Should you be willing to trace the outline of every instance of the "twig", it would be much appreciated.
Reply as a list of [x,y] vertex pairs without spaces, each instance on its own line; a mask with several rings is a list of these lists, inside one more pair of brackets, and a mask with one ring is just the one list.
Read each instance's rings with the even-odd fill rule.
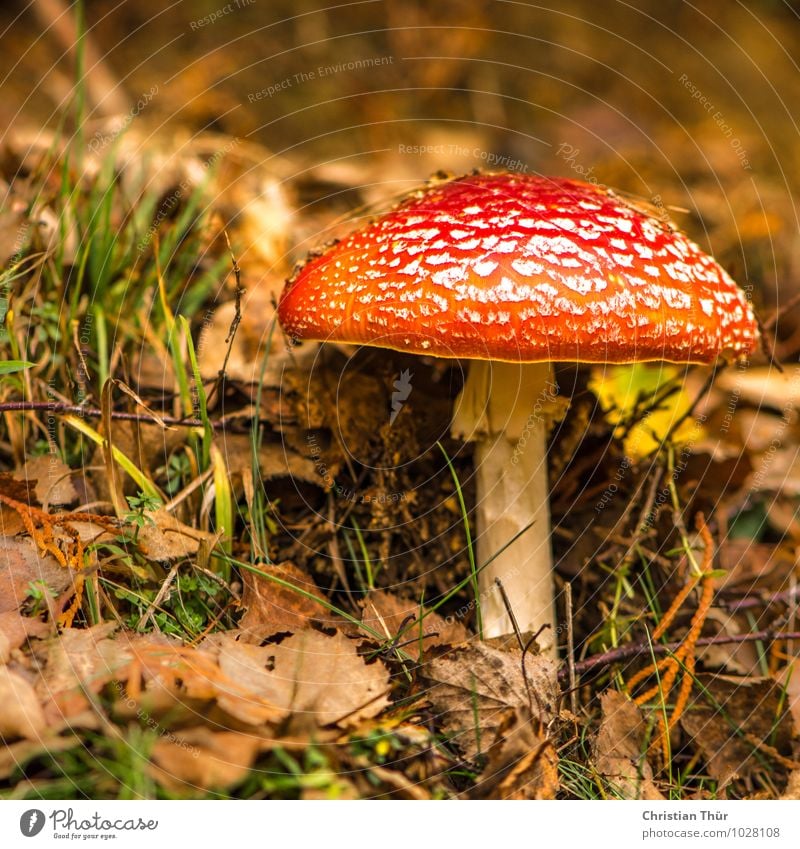
[[[666,436],[662,441],[662,445],[668,442],[683,424],[686,421],[693,416],[697,407],[705,396],[710,390],[718,374],[727,367],[727,363],[723,362],[718,362],[713,367],[707,379],[687,410],[671,426]],[[660,450],[660,445],[653,454]]]
[[770,316],[761,322],[762,329],[767,330],[771,330],[778,320],[800,303],[800,292],[787,301],[784,305],[779,308]]
[[209,405],[218,391],[221,395],[220,387],[224,388],[227,366],[231,355],[236,334],[242,319],[242,312],[241,305],[242,297],[247,291],[241,284],[241,271],[231,245],[227,229],[223,231],[231,259],[236,283],[234,307],[234,316],[231,322],[225,341],[227,348],[221,368],[218,370],[217,377],[209,395],[208,401]]
[[[615,663],[643,656],[671,654],[682,645],[682,640],[664,644],[651,644],[647,642],[638,642],[619,647],[575,663],[575,672],[578,677],[604,668]],[[719,635],[698,639],[694,645],[698,648],[708,646],[735,644],[760,641],[769,642],[780,640],[793,640],[800,639],[800,631],[776,631],[766,629],[754,633],[739,635]],[[568,668],[561,668],[558,674],[562,682],[568,681]]]
[[570,708],[573,715],[577,715],[578,709],[577,676],[575,670],[574,647],[573,610],[573,605],[572,588],[571,584],[568,580],[565,585],[567,628],[567,657],[569,684]]
[[181,563],[176,563],[171,569],[159,590],[156,596],[140,618],[136,626],[136,631],[142,631],[148,621],[167,595],[180,567]]
[[[11,412],[31,412],[42,411],[52,413],[72,414],[92,418],[101,418],[103,414],[100,409],[64,403],[24,401],[9,401],[0,403],[0,413]],[[203,427],[203,422],[198,419],[190,419],[167,416],[160,416],[160,423],[149,416],[119,411],[111,411],[110,415],[112,419],[124,420],[153,425],[172,425],[192,428],[197,427]],[[222,430],[230,423],[223,419],[209,422],[214,429]],[[271,424],[271,419],[260,419],[258,423]],[[249,418],[248,423],[253,421]]]
[[800,584],[787,590],[764,596],[748,596],[741,598],[728,601],[723,600],[719,603],[727,608],[730,613],[762,606],[766,607],[772,604],[781,602],[790,603],[797,600],[800,595]]
[[524,652],[525,646],[517,620],[514,611],[504,587],[499,577],[495,577],[494,582],[500,593],[504,605],[511,621],[512,627],[520,648]]

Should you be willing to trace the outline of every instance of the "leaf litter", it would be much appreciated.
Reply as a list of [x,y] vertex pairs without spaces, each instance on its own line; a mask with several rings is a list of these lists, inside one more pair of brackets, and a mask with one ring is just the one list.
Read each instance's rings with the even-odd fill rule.
[[[779,378],[769,366],[724,371],[703,396],[697,373],[561,368],[561,385],[571,387],[572,408],[551,439],[553,536],[559,581],[571,581],[574,601],[570,616],[573,669],[520,648],[516,641],[478,642],[468,580],[467,537],[450,475],[443,473],[436,441],[445,441],[469,505],[474,504],[470,450],[448,437],[450,412],[462,378],[453,365],[389,352],[355,352],[346,346],[288,345],[278,330],[267,336],[274,298],[295,259],[285,248],[338,219],[342,210],[332,198],[304,217],[289,214],[304,193],[324,198],[327,184],[319,173],[292,180],[268,171],[269,154],[232,145],[217,183],[207,189],[231,213],[255,185],[260,199],[228,234],[237,249],[245,232],[270,233],[237,255],[243,278],[226,277],[193,337],[215,427],[209,441],[223,458],[233,501],[233,528],[213,508],[224,480],[202,468],[202,427],[163,429],[145,409],[174,421],[199,414],[186,350],[171,357],[163,327],[143,326],[126,352],[139,379],[113,398],[112,414],[147,419],[114,423],[113,439],[158,497],[147,509],[117,510],[141,488],[126,470],[115,469],[115,486],[101,448],[84,467],[75,442],[60,434],[59,458],[16,451],[41,423],[41,410],[18,415],[0,491],[9,499],[0,506],[0,728],[5,745],[0,774],[47,781],[53,776],[38,759],[76,749],[90,731],[112,739],[139,731],[149,735],[148,774],[163,792],[181,795],[230,794],[274,772],[293,777],[291,794],[512,799],[612,796],[655,800],[668,796],[670,771],[684,771],[690,794],[796,796],[800,691],[796,672],[797,633],[797,402],[792,373]],[[659,716],[675,707],[661,689],[637,706],[626,683],[687,644],[691,671],[672,695],[687,701],[677,720],[660,733]],[[702,510],[713,535],[712,603],[699,619],[700,587],[692,584],[692,563],[704,557],[692,524]],[[193,151],[163,158],[159,181],[165,192],[183,175],[205,175],[201,140]],[[229,263],[216,211],[197,234],[192,261]],[[389,425],[392,386],[403,371],[414,372],[413,391],[397,420]],[[45,348],[32,350],[31,392],[48,402]],[[675,600],[681,601],[665,632],[651,645],[650,638]],[[40,322],[17,297],[21,333]],[[370,201],[356,180],[347,187],[357,205]],[[651,410],[669,377],[681,385]],[[244,315],[231,341],[240,282]],[[148,177],[123,170],[124,179],[142,187]],[[75,350],[68,352],[73,375],[82,369]],[[705,417],[696,428],[690,410]]]

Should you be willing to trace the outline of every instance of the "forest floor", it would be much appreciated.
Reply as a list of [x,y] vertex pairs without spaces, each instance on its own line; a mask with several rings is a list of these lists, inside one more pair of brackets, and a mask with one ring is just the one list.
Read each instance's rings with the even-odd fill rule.
[[[223,125],[215,133],[173,128],[143,132],[136,123],[84,123],[78,98],[61,128],[9,132],[0,151],[2,360],[0,367],[0,792],[4,798],[797,798],[800,793],[800,693],[797,548],[800,543],[800,329],[790,307],[798,279],[787,204],[777,175],[761,174],[758,193],[717,125],[696,127],[737,198],[737,220],[715,206],[714,181],[700,169],[684,174],[700,207],[680,208],[684,184],[657,168],[670,214],[736,275],[743,269],[765,330],[766,352],[728,368],[557,366],[555,379],[570,408],[549,436],[548,459],[561,660],[542,657],[528,635],[480,640],[472,559],[475,495],[472,447],[450,436],[451,409],[464,380],[459,363],[331,344],[290,346],[275,321],[274,305],[286,278],[308,249],[346,230],[349,217],[382,211],[418,181],[397,151],[362,165],[277,154],[245,131]],[[616,175],[601,150],[560,150],[561,171],[580,179],[591,156],[605,183]],[[393,386],[406,369],[413,372],[413,387],[397,417],[391,418]],[[436,139],[452,149],[476,149],[460,130]]]

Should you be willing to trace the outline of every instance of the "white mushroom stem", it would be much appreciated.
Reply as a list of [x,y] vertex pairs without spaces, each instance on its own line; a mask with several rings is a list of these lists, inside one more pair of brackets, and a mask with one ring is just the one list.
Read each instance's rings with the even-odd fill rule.
[[556,391],[549,363],[518,364],[514,363],[472,361],[462,393],[457,400],[452,429],[454,436],[476,441],[475,464],[477,483],[477,527],[476,566],[494,560],[480,572],[478,583],[480,608],[484,638],[513,634],[513,624],[494,579],[500,579],[521,632],[536,632],[544,625],[550,625],[539,636],[539,646],[553,657],[556,652],[556,631],[546,456],[547,429],[557,404]]

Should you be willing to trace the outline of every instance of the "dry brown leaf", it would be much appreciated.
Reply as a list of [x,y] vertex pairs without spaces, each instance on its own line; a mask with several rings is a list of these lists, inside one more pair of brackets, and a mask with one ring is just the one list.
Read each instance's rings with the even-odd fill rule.
[[66,629],[48,643],[46,667],[36,687],[44,702],[45,712],[51,722],[79,714],[87,708],[89,704],[83,688],[95,693],[118,675],[120,670],[129,665],[132,657],[125,644],[108,639],[118,626],[114,623],[105,623],[86,629]]
[[41,736],[47,724],[39,699],[32,685],[20,675],[5,666],[0,666],[0,736],[4,740],[14,740],[20,738],[35,739]]
[[277,633],[288,632],[292,633],[308,627],[309,620],[315,620],[326,625],[336,625],[340,620],[323,605],[324,597],[310,576],[303,570],[289,562],[262,566],[263,570],[302,589],[320,600],[315,600],[244,569],[242,575],[244,589],[242,603],[247,610],[240,622],[240,629],[248,634],[248,639],[253,638],[259,641]]
[[752,489],[758,491],[767,491],[780,493],[785,496],[796,497],[800,492],[800,448],[796,445],[791,445],[783,450],[774,450],[774,446],[763,454],[758,462],[754,459],[757,471],[752,477]]
[[26,538],[0,537],[0,612],[16,610],[24,603],[28,596],[29,585],[34,582],[44,582],[56,595],[66,589],[70,583],[70,574],[50,555],[41,555],[32,541]]
[[795,769],[790,774],[786,789],[780,798],[783,801],[800,801],[800,769]]
[[302,725],[354,725],[363,719],[375,716],[388,704],[389,675],[380,660],[368,664],[357,653],[355,644],[339,632],[330,637],[315,631],[303,631],[276,645],[262,647],[244,644],[229,638],[217,639],[220,645],[219,664],[227,682],[218,685],[218,704],[236,718],[252,724],[293,715]]
[[[759,656],[754,643],[742,641],[734,642],[726,644],[705,646],[697,649],[696,658],[707,669],[717,669],[728,674],[746,676],[759,674]],[[729,613],[719,608],[711,608],[706,621],[706,628],[712,633],[708,626],[714,626],[713,636],[736,636],[751,629],[744,618]]]
[[792,725],[781,687],[769,678],[739,678],[701,673],[697,675],[698,684],[695,697],[680,720],[681,726],[706,759],[709,774],[724,786],[737,776],[744,777],[763,768],[763,764],[770,761],[769,754],[759,754],[753,743],[743,738],[746,734],[766,743],[785,755],[789,753]]
[[618,691],[610,689],[600,695],[602,720],[594,746],[595,767],[600,774],[623,799],[659,800],[664,798],[653,782],[653,770],[647,758],[647,727],[641,710],[634,702]]
[[527,655],[525,661],[528,687],[522,672],[522,652],[516,648],[503,651],[483,642],[455,649],[432,659],[420,670],[420,681],[427,688],[426,695],[437,714],[437,725],[446,733],[453,735],[453,740],[468,758],[474,757],[494,741],[507,713],[519,709],[531,711],[540,716],[545,727],[556,715],[559,694],[555,661],[544,656]]
[[785,367],[781,372],[771,366],[757,367],[749,366],[745,372],[739,369],[720,372],[715,383],[718,389],[735,393],[735,396],[758,407],[770,407],[781,413],[788,405],[800,410],[800,399],[798,399],[796,390],[797,382],[800,377],[800,367]]
[[470,793],[470,798],[523,800],[554,799],[559,789],[558,756],[540,721],[531,717],[530,712],[521,708],[506,714],[506,719],[498,731],[498,738],[488,750],[488,760],[479,782]]
[[425,617],[421,624],[415,623],[405,632],[401,642],[414,641],[403,647],[404,651],[418,659],[421,655],[420,642],[423,651],[434,646],[455,645],[465,642],[469,636],[467,629],[458,621],[448,622],[436,612],[429,612],[425,607],[421,612],[419,603],[411,599],[401,597],[383,590],[372,590],[361,603],[362,609],[361,621],[377,632],[386,635],[387,639],[394,638],[398,633],[407,617],[412,616],[418,621],[425,612]]
[[785,696],[788,709],[792,717],[795,733],[800,732],[800,665],[796,662],[789,667],[788,671],[783,671],[776,676],[779,685],[784,687]]
[[201,543],[205,543],[210,549],[215,539],[214,535],[189,526],[181,522],[165,509],[161,508],[147,515],[153,521],[144,525],[140,530],[138,537],[138,545],[143,554],[150,559],[159,562],[170,561],[192,556],[197,553]]
[[63,736],[49,735],[32,739],[24,739],[14,743],[4,743],[0,748],[0,779],[6,779],[30,761],[42,755],[56,756],[60,752],[73,748],[83,743],[70,736]]
[[[303,481],[324,487],[324,480],[312,461],[290,449],[284,439],[281,443],[264,441],[259,450],[259,469],[262,479],[269,480],[285,477]],[[238,434],[223,434],[215,442],[225,459],[234,486],[238,488],[241,484],[243,474],[250,474],[252,470],[252,449],[250,436]]]
[[719,550],[719,565],[725,574],[715,578],[715,587],[722,589],[746,593],[756,589],[760,591],[768,590],[777,591],[788,588],[795,562],[793,546],[759,543],[747,538],[733,538],[724,540]]
[[290,712],[282,705],[276,704],[275,694],[279,687],[272,675],[274,663],[273,647],[262,647],[237,641],[224,634],[221,640],[218,661],[223,677],[215,686],[217,705],[234,718],[249,725],[256,725],[285,718]]
[[256,737],[234,732],[215,732],[203,726],[172,732],[157,741],[152,749],[153,775],[164,786],[177,793],[184,793],[188,790],[202,791],[227,789],[244,780],[265,742]]
[[0,536],[11,538],[25,531],[25,526],[18,512],[5,504],[0,503]]
[[[23,616],[18,612],[13,610],[0,612],[0,644],[4,644],[9,652],[20,647],[31,637],[43,638],[55,630],[55,624],[47,624],[36,618]],[[0,663],[5,662],[2,651],[0,651]]]
[[72,481],[70,468],[55,455],[50,454],[27,458],[24,465],[14,472],[14,478],[35,485],[34,490],[37,501],[41,504],[43,509],[47,510],[54,505],[72,505],[77,499],[78,495]]

